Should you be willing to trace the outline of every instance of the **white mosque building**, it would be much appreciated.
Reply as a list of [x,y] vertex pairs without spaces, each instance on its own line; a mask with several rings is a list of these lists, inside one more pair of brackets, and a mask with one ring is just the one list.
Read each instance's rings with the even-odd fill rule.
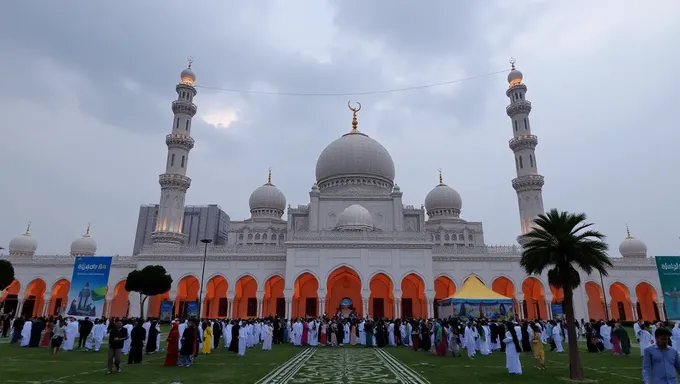
[[[225,244],[185,245],[187,236],[183,231],[185,196],[192,180],[187,175],[188,156],[194,145],[191,122],[198,109],[193,102],[196,92],[191,64],[181,74],[181,81],[176,87],[178,98],[171,103],[174,114],[172,132],[165,137],[168,150],[166,172],[160,175],[161,196],[151,244],[144,245],[138,255],[113,258],[104,314],[110,316],[139,315],[139,297],[124,290],[127,273],[148,265],[163,265],[175,280],[169,293],[148,299],[147,315],[158,316],[161,301],[173,301],[175,315],[185,313],[188,302],[202,301],[202,313],[208,317],[251,317],[277,314],[288,318],[353,310],[362,316],[387,317],[436,317],[438,300],[451,296],[472,275],[479,279],[488,287],[515,300],[515,310],[520,318],[551,318],[552,303],[561,303],[564,294],[549,285],[546,276],[527,276],[519,265],[521,245],[486,246],[482,223],[461,219],[462,197],[441,178],[425,198],[424,205],[407,205],[402,202],[403,193],[395,181],[395,166],[388,150],[358,129],[357,115],[360,105],[354,110],[352,129],[328,145],[318,157],[315,182],[309,192],[309,202],[291,208],[284,195],[270,180],[254,190],[249,200],[251,217],[241,221],[230,221]],[[575,291],[576,318],[665,319],[660,286],[653,259],[648,259],[646,244],[628,234],[619,246],[620,257],[612,257],[614,265],[607,277],[582,275],[583,284]],[[29,229],[9,242],[9,255],[1,256],[13,262],[17,280],[3,292],[4,311],[32,316],[58,314],[66,304],[75,255],[96,255],[97,246],[89,232],[72,242],[70,255],[37,255],[38,242]],[[529,118],[531,107],[521,72],[512,65],[506,93],[511,102],[506,108],[513,136],[509,143],[518,173],[511,183],[518,196],[521,230],[525,234],[537,214],[544,213],[542,191],[544,179],[537,171],[536,140]]]

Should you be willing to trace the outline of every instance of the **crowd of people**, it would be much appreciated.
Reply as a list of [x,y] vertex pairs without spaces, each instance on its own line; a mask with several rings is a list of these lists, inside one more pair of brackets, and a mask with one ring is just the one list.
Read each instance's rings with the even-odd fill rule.
[[[149,355],[161,351],[162,340],[166,342],[165,366],[190,367],[201,354],[209,354],[223,342],[223,347],[240,356],[245,355],[248,349],[261,344],[262,350],[270,350],[273,344],[289,343],[301,347],[337,347],[345,345],[359,345],[367,347],[408,347],[416,351],[427,351],[439,356],[461,357],[463,348],[469,359],[497,352],[506,354],[506,367],[511,374],[522,374],[521,354],[532,354],[538,369],[546,369],[544,345],[559,353],[564,351],[563,344],[568,338],[565,322],[556,320],[514,321],[494,321],[486,319],[382,319],[360,318],[353,314],[345,319],[342,315],[300,318],[292,320],[275,317],[260,319],[219,319],[213,320],[175,319],[164,340],[158,321],[137,319],[104,319],[46,318],[0,317],[2,336],[10,338],[10,343],[26,347],[50,347],[54,357],[60,350],[67,351],[78,349],[97,352],[108,335],[108,372],[119,372],[122,356],[126,356],[129,364],[141,363],[145,354]],[[625,328],[616,321],[582,321],[576,324],[579,335],[584,336],[588,352],[596,353],[611,351],[615,355],[630,355],[631,341]],[[641,354],[654,343],[655,329],[667,329],[670,336],[669,344],[680,345],[680,322],[670,331],[667,323],[648,324],[640,321],[634,324],[635,337],[640,345]]]

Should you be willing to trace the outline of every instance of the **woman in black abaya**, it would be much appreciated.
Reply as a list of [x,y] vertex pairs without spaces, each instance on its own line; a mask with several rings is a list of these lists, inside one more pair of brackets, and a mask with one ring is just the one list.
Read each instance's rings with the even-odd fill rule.
[[146,347],[146,354],[151,354],[155,353],[158,348],[157,341],[159,333],[158,329],[157,328],[157,322],[153,321],[148,332],[149,332],[148,339]]

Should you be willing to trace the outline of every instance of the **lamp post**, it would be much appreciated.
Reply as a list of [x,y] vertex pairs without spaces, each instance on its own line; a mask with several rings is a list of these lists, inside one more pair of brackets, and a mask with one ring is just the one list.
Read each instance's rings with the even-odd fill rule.
[[606,293],[603,281],[603,276],[601,272],[599,272],[600,276],[602,292],[603,292],[603,296],[605,311],[607,321],[609,321],[610,320],[608,304],[607,305],[607,300]]
[[202,316],[202,297],[204,278],[205,268],[207,256],[207,246],[213,241],[210,239],[205,239],[199,240],[205,245],[204,248],[204,253],[201,276],[200,287],[198,302],[198,318],[200,319]]

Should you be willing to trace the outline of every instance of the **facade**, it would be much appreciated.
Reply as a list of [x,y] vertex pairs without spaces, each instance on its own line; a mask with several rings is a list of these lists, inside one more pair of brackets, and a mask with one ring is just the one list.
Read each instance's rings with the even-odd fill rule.
[[[476,276],[491,289],[515,300],[515,308],[520,318],[552,318],[552,304],[562,302],[563,293],[547,284],[547,276],[527,276],[519,265],[521,245],[491,246],[485,243],[482,223],[461,219],[462,199],[456,190],[445,184],[442,174],[420,207],[404,204],[401,188],[395,183],[395,167],[389,152],[379,143],[360,131],[357,114],[362,106],[353,107],[352,129],[328,145],[320,154],[308,203],[292,207],[270,177],[249,197],[250,218],[229,222],[226,238],[210,230],[210,246],[195,242],[204,235],[187,233],[187,217],[184,197],[192,181],[187,176],[188,155],[195,142],[190,136],[191,120],[197,109],[193,102],[195,76],[189,65],[181,74],[177,100],[173,102],[173,131],[166,137],[168,156],[166,172],[160,176],[161,196],[154,223],[149,212],[141,214],[138,235],[133,256],[114,257],[105,312],[108,316],[138,315],[139,299],[136,294],[128,295],[124,289],[125,278],[132,269],[158,264],[163,265],[175,279],[171,291],[148,300],[147,315],[158,316],[161,301],[173,301],[176,314],[184,314],[187,302],[202,301],[202,312],[206,317],[300,316],[351,311],[376,317],[436,317],[436,301],[452,295],[470,276]],[[622,242],[608,277],[582,275],[583,285],[575,291],[576,318],[664,319],[661,291],[653,259],[647,259],[645,243],[629,235]],[[16,282],[4,292],[5,307],[27,315],[54,314],[64,304],[73,265],[73,255],[94,255],[97,247],[89,233],[73,242],[70,256],[36,256],[37,243],[29,229],[11,242],[9,258],[16,268]],[[518,176],[511,182],[518,195],[521,234],[527,231],[536,215],[544,212],[541,190],[545,180],[538,174],[535,150],[538,139],[532,134],[529,115],[531,109],[522,75],[514,66],[508,76],[510,105],[506,108],[513,134],[509,144],[514,154]],[[206,250],[205,274],[201,274]]]

